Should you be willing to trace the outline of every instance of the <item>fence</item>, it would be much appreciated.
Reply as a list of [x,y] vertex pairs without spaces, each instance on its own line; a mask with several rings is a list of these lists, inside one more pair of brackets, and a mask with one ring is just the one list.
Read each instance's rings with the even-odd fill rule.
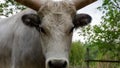
[[113,63],[120,63],[120,61],[116,60],[95,60],[89,59],[89,55],[90,57],[89,53],[89,49],[87,47],[87,57],[85,61],[87,66],[87,68],[90,68],[90,63],[93,62],[101,62],[104,63],[102,62]]

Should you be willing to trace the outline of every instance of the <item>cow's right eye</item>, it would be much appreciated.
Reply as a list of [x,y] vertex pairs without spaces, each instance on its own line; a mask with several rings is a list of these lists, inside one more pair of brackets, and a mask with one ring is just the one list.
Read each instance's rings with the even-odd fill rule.
[[44,33],[45,34],[46,34],[45,29],[41,27],[40,28],[40,32]]

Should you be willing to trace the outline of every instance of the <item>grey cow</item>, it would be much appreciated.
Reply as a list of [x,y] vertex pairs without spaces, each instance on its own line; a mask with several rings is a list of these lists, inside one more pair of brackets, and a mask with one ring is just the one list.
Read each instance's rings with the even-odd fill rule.
[[69,68],[69,62],[68,57],[69,59],[69,53],[71,45],[72,36],[73,32],[73,29],[84,26],[91,22],[91,18],[89,15],[85,14],[76,14],[76,10],[77,10],[95,1],[96,0],[76,0],[72,1],[64,0],[57,1],[47,0],[14,0],[16,1],[24,5],[25,5],[29,8],[21,12],[16,14],[11,17],[3,19],[0,20],[0,68]]

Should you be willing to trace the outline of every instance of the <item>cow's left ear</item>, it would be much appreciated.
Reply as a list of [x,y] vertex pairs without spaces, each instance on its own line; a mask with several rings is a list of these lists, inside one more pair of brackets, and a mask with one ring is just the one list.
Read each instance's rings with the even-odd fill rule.
[[77,14],[74,18],[73,23],[75,27],[76,28],[84,26],[90,23],[92,19],[92,17],[90,15],[86,14]]

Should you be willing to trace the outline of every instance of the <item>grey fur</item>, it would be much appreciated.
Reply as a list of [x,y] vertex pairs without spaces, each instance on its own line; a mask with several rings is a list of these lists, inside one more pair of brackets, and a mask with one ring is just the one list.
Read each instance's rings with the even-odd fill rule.
[[[1,19],[0,22],[0,68],[40,68],[40,67],[44,68],[44,57],[42,55],[41,46],[39,46],[40,44],[39,38],[40,38],[38,31],[34,28],[27,27],[27,26],[22,23],[21,19],[22,15],[31,13],[35,13],[35,14],[37,13],[33,10],[31,9],[27,9],[11,17],[5,19]],[[40,62],[41,60],[42,62],[42,63]],[[29,65],[24,65],[27,64]]]

